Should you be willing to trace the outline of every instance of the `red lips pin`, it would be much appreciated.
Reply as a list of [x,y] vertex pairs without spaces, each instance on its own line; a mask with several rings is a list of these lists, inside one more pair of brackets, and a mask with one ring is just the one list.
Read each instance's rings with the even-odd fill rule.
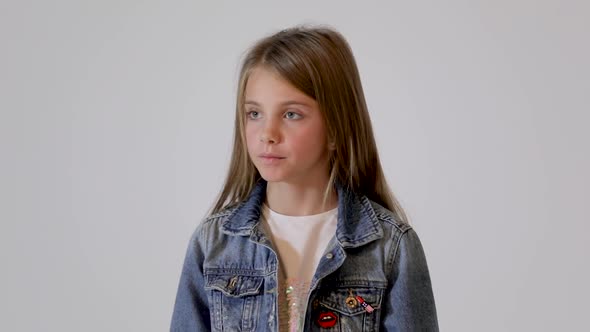
[[336,314],[333,312],[330,311],[326,312],[321,312],[318,317],[316,322],[320,327],[325,328],[329,328],[334,326],[337,322],[338,318]]

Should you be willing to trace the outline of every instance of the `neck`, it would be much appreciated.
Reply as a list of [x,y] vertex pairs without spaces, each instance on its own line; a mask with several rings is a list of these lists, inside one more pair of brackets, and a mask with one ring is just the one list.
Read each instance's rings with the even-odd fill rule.
[[266,193],[266,203],[271,210],[284,215],[293,216],[301,216],[318,214],[338,207],[338,198],[337,193],[333,188],[329,194],[324,207],[322,207],[323,195],[328,182],[327,178],[324,182],[320,181],[305,183],[271,182],[267,182]]

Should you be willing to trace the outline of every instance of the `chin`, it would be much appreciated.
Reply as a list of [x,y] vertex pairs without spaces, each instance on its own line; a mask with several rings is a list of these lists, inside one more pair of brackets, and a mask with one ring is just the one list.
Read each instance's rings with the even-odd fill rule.
[[270,182],[279,182],[284,181],[285,178],[283,176],[275,175],[271,175],[263,173],[260,173],[261,176],[265,181]]
[[270,171],[263,169],[258,169],[258,171],[260,175],[265,181],[270,182],[281,182],[286,180],[287,178],[284,173],[285,172]]

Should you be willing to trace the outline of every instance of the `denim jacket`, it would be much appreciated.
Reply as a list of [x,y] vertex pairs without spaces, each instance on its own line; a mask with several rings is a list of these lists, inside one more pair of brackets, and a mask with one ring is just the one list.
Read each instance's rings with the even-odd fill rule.
[[[337,184],[338,198],[338,216],[336,233],[329,243],[311,281],[303,331],[438,331],[437,317],[429,273],[424,252],[417,234],[408,224],[399,222],[390,211],[365,196],[356,194]],[[277,272],[279,265],[276,251],[260,225],[261,207],[266,191],[266,181],[260,179],[246,200],[207,217],[196,229],[190,240],[180,278],[171,324],[171,331],[278,331],[278,285]],[[367,310],[360,301],[350,301],[351,292],[361,297],[373,310]],[[332,322],[321,325],[319,316],[329,312]]]

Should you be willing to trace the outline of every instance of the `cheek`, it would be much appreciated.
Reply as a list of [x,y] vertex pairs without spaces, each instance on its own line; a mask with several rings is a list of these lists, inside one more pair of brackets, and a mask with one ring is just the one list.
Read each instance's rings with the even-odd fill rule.
[[303,130],[300,130],[293,134],[291,141],[293,148],[299,151],[304,151],[308,152],[321,150],[325,140],[323,133],[320,128],[311,127]]
[[250,154],[254,153],[256,141],[256,134],[252,129],[252,128],[245,127],[244,133],[246,141],[246,146],[249,154]]
[[244,131],[246,139],[248,145],[250,145],[254,142],[256,134],[255,130],[254,129],[251,125],[246,124],[244,128]]

